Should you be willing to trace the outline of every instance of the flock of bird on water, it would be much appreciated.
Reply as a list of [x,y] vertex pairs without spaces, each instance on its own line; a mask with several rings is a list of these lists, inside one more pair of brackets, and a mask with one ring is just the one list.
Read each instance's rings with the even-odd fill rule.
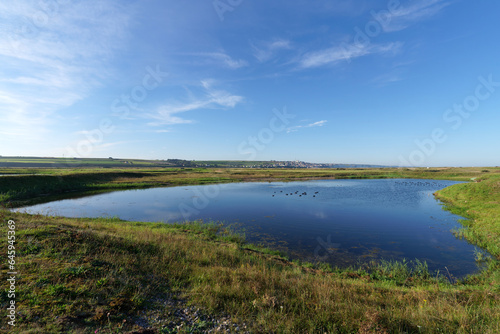
[[[434,181],[396,181],[395,183],[396,185],[411,186],[436,186],[440,184]],[[299,194],[299,191],[297,191],[289,193],[287,192],[283,193],[282,189],[279,193],[275,190],[273,195],[272,193],[272,197],[275,197],[275,194],[283,194],[287,196],[289,196],[298,195],[299,197],[306,196],[309,194],[307,192],[303,192]],[[312,197],[316,197],[317,196],[315,195],[319,193],[319,191],[315,191]]]
[[[294,194],[300,196],[298,197],[307,196],[307,192],[302,192],[301,194],[297,194],[300,192],[298,191],[294,191],[296,192],[286,193],[284,194],[287,196],[293,196]],[[318,192],[320,191],[316,191],[316,193],[315,191],[312,197],[316,197],[316,194],[320,193]],[[272,196],[272,197],[276,197],[275,196],[274,194],[276,194],[278,193],[275,191],[273,195]],[[282,189],[280,192],[281,193],[283,193]]]

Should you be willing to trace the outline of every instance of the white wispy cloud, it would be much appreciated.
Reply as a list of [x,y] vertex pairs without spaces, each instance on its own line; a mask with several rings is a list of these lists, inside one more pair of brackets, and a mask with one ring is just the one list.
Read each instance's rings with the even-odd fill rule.
[[419,21],[424,20],[436,15],[444,8],[451,4],[447,1],[439,0],[421,0],[417,1],[413,1],[409,4],[405,6],[401,6],[394,10],[386,13],[378,20],[385,32],[391,32],[403,30]]
[[244,60],[231,58],[230,56],[224,53],[208,53],[207,56],[212,58],[221,60],[227,66],[232,69],[235,69],[243,67],[248,66],[248,62]]
[[398,52],[403,44],[399,42],[393,42],[395,43],[381,44],[343,44],[330,48],[307,53],[299,59],[299,64],[300,68],[310,68],[323,66],[337,63],[341,61],[351,61],[352,59],[372,54],[385,54]]
[[[56,118],[53,114],[86,97],[92,89],[100,85],[103,78],[109,75],[106,63],[123,43],[130,12],[119,3],[92,0],[73,3],[62,2],[52,6],[45,6],[45,2],[27,1],[18,1],[11,3],[0,3],[0,62],[2,66],[0,73],[0,131],[12,133],[13,128],[18,135],[40,136],[47,132],[49,124]],[[35,124],[28,120],[36,120]]]
[[323,126],[329,121],[325,120],[320,120],[322,121],[319,121],[305,125],[301,125],[290,127],[286,129],[287,133],[299,131],[297,130],[304,128],[319,127]]
[[193,123],[194,121],[180,117],[178,114],[199,109],[224,109],[233,108],[239,103],[243,101],[243,97],[229,93],[227,91],[215,88],[215,81],[210,79],[200,81],[200,86],[203,87],[203,92],[200,97],[190,93],[187,101],[178,102],[178,101],[169,103],[161,106],[153,113],[147,114],[146,116],[154,121],[147,124],[149,125],[154,126],[168,125],[185,124]]
[[256,43],[252,43],[251,45],[253,52],[254,57],[260,62],[264,62],[269,60],[273,58],[279,50],[292,49],[290,40],[278,39],[276,40]]
[[236,69],[248,66],[249,65],[247,61],[242,59],[236,59],[230,56],[224,51],[220,51],[216,52],[209,52],[187,53],[183,53],[179,56],[184,56],[193,57],[197,58],[203,65],[210,64],[218,65],[232,69]]
[[[333,47],[306,53],[298,58],[299,68],[312,68],[331,64],[335,64],[342,61],[351,61],[352,59],[372,54],[386,54],[399,52],[404,43],[399,42],[395,42],[383,44],[376,44],[369,40],[362,43],[358,42],[345,43],[345,42]],[[386,10],[378,12],[372,11],[372,19],[377,21],[381,26],[384,32],[392,32],[402,30],[420,21],[433,17],[450,4],[448,1],[440,0],[418,0],[406,5],[402,5],[391,11]]]

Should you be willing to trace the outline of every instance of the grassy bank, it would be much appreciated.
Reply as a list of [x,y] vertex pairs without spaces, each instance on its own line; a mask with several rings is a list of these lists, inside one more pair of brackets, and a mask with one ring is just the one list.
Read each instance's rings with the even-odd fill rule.
[[[204,332],[221,327],[217,319],[230,319],[232,331],[237,327],[258,333],[496,333],[500,332],[500,271],[498,246],[500,220],[499,169],[468,169],[360,170],[257,170],[235,169],[216,170],[150,169],[100,171],[92,170],[39,170],[47,176],[13,176],[0,178],[0,189],[5,204],[20,203],[40,194],[54,195],[66,183],[65,191],[80,191],[220,182],[325,178],[376,178],[383,177],[434,178],[478,181],[453,186],[438,192],[438,196],[447,203],[449,209],[469,219],[457,234],[489,250],[497,259],[490,260],[484,272],[452,284],[442,277],[431,275],[422,263],[412,270],[400,263],[383,263],[368,269],[331,270],[325,267],[293,263],[270,252],[244,243],[241,238],[223,227],[213,224],[192,223],[173,225],[125,222],[114,219],[72,219],[36,216],[0,210],[1,229],[0,248],[7,249],[7,220],[16,221],[16,269],[19,273],[16,281],[17,325],[14,331],[29,333],[49,332],[104,333],[139,332],[140,325],[153,327],[151,333]],[[1,293],[1,317],[5,320],[8,295],[5,291]],[[190,306],[202,309],[189,321],[185,321]],[[2,271],[7,272],[7,259],[2,257]],[[2,331],[9,328],[2,321]]]
[[[101,333],[131,332],[139,329],[137,323],[154,327],[157,333],[177,332],[178,319],[175,315],[175,302],[181,301],[202,308],[203,312],[190,326],[182,326],[180,332],[204,332],[219,325],[205,319],[215,319],[220,313],[229,316],[234,326],[246,327],[250,332],[323,333],[400,333],[497,333],[500,328],[500,303],[498,286],[490,279],[472,283],[465,281],[452,285],[444,280],[430,276],[424,266],[412,273],[396,264],[386,264],[368,272],[360,270],[327,271],[298,265],[254,248],[250,249],[235,236],[215,225],[191,224],[171,225],[147,223],[128,223],[110,219],[70,219],[33,216],[2,211],[0,215],[3,223],[11,219],[16,222],[17,276],[16,294],[17,310],[17,332],[32,333],[48,332]],[[6,319],[7,292],[1,292],[2,318]],[[2,224],[2,234],[6,235],[6,224]],[[2,238],[2,249],[6,249],[5,238]],[[2,269],[6,271],[6,261],[2,261]]]
[[464,227],[456,231],[455,234],[472,242],[487,250],[500,260],[500,174],[483,173],[471,183],[455,185],[439,191],[436,194],[439,199],[446,203],[447,209],[456,214],[466,218],[460,222]]

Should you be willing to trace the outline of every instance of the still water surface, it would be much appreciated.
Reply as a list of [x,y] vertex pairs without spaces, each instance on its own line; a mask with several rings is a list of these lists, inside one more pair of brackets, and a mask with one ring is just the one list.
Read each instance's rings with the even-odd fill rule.
[[256,183],[239,183],[204,186],[189,186],[113,192],[75,199],[67,199],[23,208],[19,211],[71,217],[90,217],[113,216],[132,221],[155,221],[172,222],[198,219],[220,221],[245,229],[247,241],[261,243],[287,251],[291,257],[311,261],[324,261],[340,267],[365,263],[382,258],[400,260],[404,259],[427,261],[430,269],[460,277],[478,271],[474,258],[474,246],[453,236],[451,230],[460,227],[457,216],[445,211],[434,197],[433,192],[456,183],[452,181],[382,179],[378,180],[326,180],[316,181]]

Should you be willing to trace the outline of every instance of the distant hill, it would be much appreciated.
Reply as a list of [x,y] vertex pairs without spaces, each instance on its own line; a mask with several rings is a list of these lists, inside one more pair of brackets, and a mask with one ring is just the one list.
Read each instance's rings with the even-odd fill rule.
[[387,166],[364,164],[313,163],[298,161],[277,161],[273,160],[269,161],[207,160],[187,160],[179,159],[153,160],[109,158],[64,158],[42,157],[4,157],[0,156],[0,167],[13,168],[59,168],[98,167],[105,168],[118,167],[122,168],[129,167],[180,167],[203,168],[347,168],[388,168],[396,166]]

